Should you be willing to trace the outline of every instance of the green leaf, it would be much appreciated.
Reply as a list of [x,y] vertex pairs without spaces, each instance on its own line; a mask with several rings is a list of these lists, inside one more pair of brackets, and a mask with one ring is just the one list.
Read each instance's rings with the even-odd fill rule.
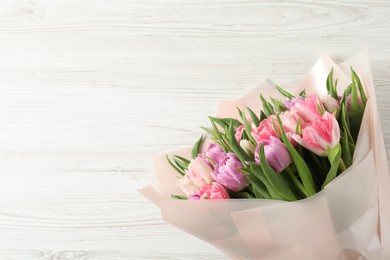
[[352,81],[351,97],[350,108],[350,112],[353,116],[354,115],[360,106],[358,98],[358,90],[355,81]]
[[291,186],[292,190],[298,199],[306,198],[307,197],[306,192],[302,184],[297,177],[294,171],[291,170],[290,167],[287,167],[286,169],[279,173]]
[[362,100],[363,105],[365,106],[367,101],[367,97],[364,90],[361,82],[356,72],[351,68],[352,76],[352,80],[355,85],[357,85],[358,88],[360,93],[360,96]]
[[276,192],[267,179],[264,175],[261,166],[251,162],[250,167],[252,174],[250,174],[246,175],[249,181],[252,185],[253,190],[257,198],[273,199],[280,200],[284,200],[284,198],[277,192]]
[[331,93],[333,88],[332,86],[333,84],[333,67],[328,75],[326,83],[326,85],[328,93]]
[[359,133],[364,112],[364,108],[363,106],[359,106],[355,113],[353,115],[350,122],[351,128],[351,133],[353,140],[354,143],[356,143],[357,139]]
[[271,97],[270,98],[273,104],[275,109],[276,109],[276,112],[280,114],[282,112],[288,110],[282,102],[278,100]]
[[166,156],[166,158],[168,162],[174,170],[176,170],[181,176],[185,176],[185,173],[181,170],[170,160],[168,156]]
[[218,118],[214,117],[209,117],[211,121],[212,120],[223,128],[222,129],[226,128],[224,127],[229,125],[228,124],[228,123],[225,122],[225,120]]
[[255,144],[257,143],[255,139],[253,137],[251,133],[252,128],[251,127],[246,118],[245,114],[237,107],[238,112],[240,116],[243,121],[243,122],[245,129],[247,135],[250,141]]
[[327,86],[328,94],[335,99],[338,100],[337,89],[336,90],[337,82],[337,78],[335,82],[333,82],[333,67],[328,75],[326,83]]
[[308,165],[311,170],[311,172],[316,172],[314,173],[313,178],[317,186],[317,187],[321,187],[326,178],[326,176],[330,168],[329,166],[328,168],[328,161],[327,164],[326,164],[322,162],[322,158],[315,154],[307,150],[305,150],[305,155],[310,157],[311,158],[307,157],[306,161]]
[[246,166],[246,162],[250,162],[255,160],[249,156],[239,144],[236,139],[233,130],[233,126],[234,125],[230,124],[228,129],[227,138],[228,138],[231,150],[236,154],[244,166],[245,164]]
[[299,154],[288,139],[286,134],[282,126],[282,123],[280,118],[278,114],[277,117],[278,122],[281,132],[283,141],[287,148],[295,165],[296,165],[298,172],[308,196],[314,195],[316,193],[316,189],[312,174],[308,166],[305,161]]
[[342,156],[342,158],[345,163],[346,167],[348,167],[352,165],[352,158],[349,147],[349,142],[347,133],[344,129],[343,134],[343,136],[342,136],[340,141],[342,150],[341,154]]
[[303,90],[299,93],[299,97],[300,96],[304,98],[306,98],[306,90],[305,89]]
[[325,110],[321,103],[317,103],[316,106],[317,104],[317,109],[320,114],[323,115],[325,112]]
[[222,137],[223,134],[221,133],[220,132],[215,123],[213,119],[214,119],[213,117],[209,117],[210,121],[212,125],[212,127],[214,131],[215,136],[215,140],[219,143],[226,153],[228,150],[228,148],[224,141]]
[[249,113],[253,123],[254,123],[255,126],[258,126],[260,124],[260,120],[254,112],[249,107],[245,108],[247,109]]
[[302,126],[301,121],[299,116],[298,121],[296,129],[296,134],[297,134],[301,136],[302,134]]
[[339,143],[338,145],[331,150],[328,155],[328,158],[331,165],[331,167],[328,173],[324,183],[322,187],[322,189],[329,183],[334,179],[336,178],[338,169],[339,168],[341,153],[341,148]]
[[260,122],[267,118],[267,117],[263,110],[261,110],[260,115]]
[[264,150],[264,145],[261,145],[260,150],[260,165],[262,169],[264,174],[272,186],[285,200],[289,201],[293,201],[297,200],[297,198],[289,185],[284,178],[282,178],[279,174],[275,172],[271,166],[268,163],[265,157]]
[[214,140],[215,136],[214,132],[210,129],[206,127],[201,126],[200,128],[210,135],[210,138],[211,136]]
[[175,158],[173,158],[174,161],[177,166],[180,170],[185,171],[187,168],[188,170],[188,164],[185,163],[180,160],[179,160]]
[[267,101],[266,101],[264,97],[260,94],[260,98],[263,104],[263,109],[266,116],[269,117],[269,116],[274,114],[274,109],[271,104]]
[[[346,105],[343,103],[342,102],[340,109],[339,118],[340,116],[339,124],[341,127],[339,128],[343,128],[347,133],[348,137],[350,141],[353,141],[352,134],[351,136],[350,129],[350,123],[347,117]],[[341,124],[340,122],[341,121]]]
[[184,163],[189,164],[190,162],[191,161],[183,157],[176,155],[174,155],[174,157],[180,160]]
[[233,123],[233,127],[236,128],[237,128],[243,124],[239,121],[235,119],[231,118],[221,118],[222,121],[223,119],[224,123],[225,121],[228,127],[231,122]]
[[180,195],[176,195],[172,194],[171,197],[171,198],[176,199],[183,200],[187,200],[189,199],[185,196]]
[[[200,146],[203,140],[203,135],[202,135],[195,144],[192,150],[191,155],[192,159],[195,159],[197,156],[198,155]],[[186,159],[184,158],[180,157],[183,159]],[[189,161],[188,162],[189,164]]]
[[275,86],[276,88],[281,94],[289,99],[292,99],[296,97],[282,88],[276,85]]
[[246,191],[235,192],[230,190],[226,189],[228,193],[230,198],[239,199],[253,199],[254,197],[255,196]]

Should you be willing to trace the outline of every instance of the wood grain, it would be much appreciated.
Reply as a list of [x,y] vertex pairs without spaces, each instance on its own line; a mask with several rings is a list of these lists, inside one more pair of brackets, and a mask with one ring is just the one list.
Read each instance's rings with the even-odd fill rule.
[[390,72],[390,23],[388,17],[390,6],[389,1],[267,1],[145,0],[127,1],[123,0],[0,1],[0,259],[119,259],[227,259],[221,253],[207,244],[163,222],[157,208],[135,191],[154,179],[150,156],[162,151],[192,144],[201,133],[198,125],[207,125],[207,115],[213,115],[217,99],[237,96],[259,79],[267,77],[279,83],[297,79],[306,74],[321,53],[326,53],[340,62],[367,47],[371,58],[386,146],[389,154],[390,144]]

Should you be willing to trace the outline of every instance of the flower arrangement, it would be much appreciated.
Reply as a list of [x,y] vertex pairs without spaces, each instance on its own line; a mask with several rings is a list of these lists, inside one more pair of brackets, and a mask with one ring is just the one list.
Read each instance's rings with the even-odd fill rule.
[[268,81],[264,81],[238,99],[220,101],[217,106],[217,116],[210,118],[211,128],[203,128],[208,134],[199,139],[194,146],[158,155],[154,159],[156,181],[139,191],[160,208],[163,220],[213,245],[231,259],[264,259],[268,260],[291,259],[301,260],[362,259],[390,259],[390,177],[377,106],[374,85],[367,52],[363,52],[337,65],[327,56],[321,56],[311,71],[302,79],[276,88]]
[[210,117],[212,129],[202,127],[209,135],[213,141],[205,151],[199,153],[199,148],[203,138],[202,136],[193,148],[191,160],[176,155],[171,159],[167,157],[170,164],[182,177],[176,183],[186,196],[173,195],[174,198],[195,200],[204,199],[256,198],[293,201],[309,197],[321,190],[347,168],[352,165],[352,159],[367,99],[360,79],[355,71],[351,67],[351,82],[340,97],[337,93],[337,79],[333,81],[333,70],[331,70],[326,80],[327,94],[321,98],[317,95],[306,95],[304,90],[296,97],[280,87],[275,86],[284,98],[279,100],[270,96],[270,102],[260,95],[263,109],[257,112],[247,107],[248,116],[237,107],[241,119]]

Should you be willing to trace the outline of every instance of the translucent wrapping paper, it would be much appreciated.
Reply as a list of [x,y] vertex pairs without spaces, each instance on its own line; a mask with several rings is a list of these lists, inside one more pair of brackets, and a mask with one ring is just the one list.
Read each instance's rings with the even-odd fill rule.
[[[350,83],[350,65],[358,73],[369,99],[366,106],[353,160],[353,165],[325,187],[325,189],[310,198],[294,202],[258,199],[205,200],[197,201],[172,199],[170,194],[184,194],[175,186],[178,176],[168,163],[164,154],[154,157],[156,181],[139,191],[161,209],[162,218],[169,223],[213,245],[232,259],[287,259],[308,260],[319,259],[323,260],[340,259],[390,259],[390,180],[386,156],[369,59],[365,51],[338,65],[326,56],[321,56],[309,74],[303,79],[281,86],[296,94],[305,88],[307,94],[315,94],[321,97],[327,93],[326,79],[330,70],[334,69],[334,78],[338,78],[338,89],[340,94]],[[261,91],[264,96],[279,97],[271,81],[265,80],[238,99],[220,101],[218,105],[217,116],[239,118],[236,107],[243,108],[248,107],[258,112],[262,105],[258,98]],[[166,154],[190,157],[191,147]],[[208,145],[207,140],[203,145],[204,150]]]

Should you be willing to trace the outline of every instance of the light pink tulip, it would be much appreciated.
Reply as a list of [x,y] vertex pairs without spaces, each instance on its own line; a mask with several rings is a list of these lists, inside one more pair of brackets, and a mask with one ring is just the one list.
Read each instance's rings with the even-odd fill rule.
[[292,160],[290,155],[285,145],[279,139],[275,137],[272,137],[268,140],[266,140],[261,143],[258,144],[260,145],[256,148],[255,155],[255,161],[260,164],[260,158],[259,154],[261,145],[263,144],[264,146],[264,154],[267,161],[270,166],[278,173],[285,169],[285,168],[291,164]]
[[[302,128],[304,127],[305,123],[305,122],[299,115],[296,110],[297,109],[292,108],[292,109],[281,113],[280,116],[281,121],[282,121],[283,128],[286,133],[296,133],[297,126],[299,121],[300,121]],[[279,126],[276,127],[278,127],[277,129],[279,130]]]
[[329,113],[332,113],[339,109],[340,105],[338,100],[335,99],[329,95],[325,95],[321,100],[324,106]]
[[246,152],[253,155],[255,151],[256,148],[251,141],[247,140],[241,140],[240,145],[244,150]]
[[305,122],[310,123],[319,118],[322,116],[321,111],[320,112],[318,108],[319,106],[321,110],[324,110],[323,106],[318,97],[313,95],[311,95],[304,99],[296,102],[293,107],[299,115]]
[[316,119],[312,124],[305,127],[302,131],[302,137],[296,134],[292,136],[297,142],[307,149],[320,156],[327,156],[330,150],[338,144],[340,140],[340,131],[338,123],[334,114],[332,114],[325,112],[322,117]]
[[186,174],[185,176],[179,179],[178,180],[176,184],[184,193],[187,197],[190,197],[198,193],[199,187],[194,184],[189,178]]
[[203,185],[210,184],[214,181],[211,174],[213,173],[213,169],[204,161],[204,159],[198,156],[190,162],[186,174],[193,183],[198,187],[202,187]]
[[199,192],[199,197],[202,199],[229,199],[229,196],[227,192],[223,186],[220,183],[216,182],[211,183],[213,184],[209,184],[202,186]]

